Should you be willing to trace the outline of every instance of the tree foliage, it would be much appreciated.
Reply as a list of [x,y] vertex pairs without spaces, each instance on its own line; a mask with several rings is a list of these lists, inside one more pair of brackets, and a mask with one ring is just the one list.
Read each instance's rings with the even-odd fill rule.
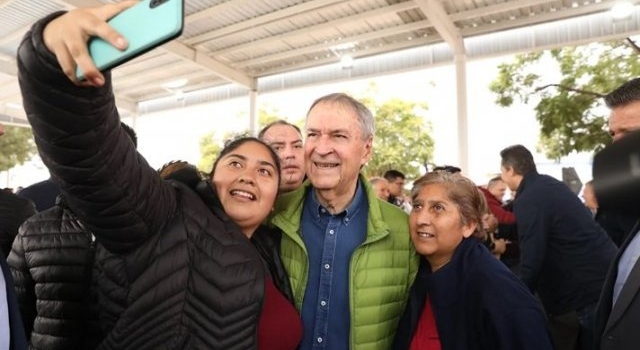
[[17,165],[20,165],[31,159],[36,154],[36,147],[33,139],[33,135],[30,128],[4,125],[5,132],[4,136],[0,136],[0,171],[5,171],[10,169]]
[[[398,99],[392,99],[380,104],[374,102],[375,87],[371,86],[366,93],[367,97],[360,98],[371,110],[375,117],[376,129],[374,140],[374,150],[372,158],[364,169],[365,176],[381,176],[386,170],[395,169],[404,173],[409,178],[415,178],[425,172],[426,166],[432,162],[434,147],[434,142],[430,135],[431,127],[422,116],[428,108],[425,104],[419,104]],[[202,137],[200,141],[201,159],[198,165],[199,169],[208,172],[226,140],[249,134],[247,131],[228,133],[219,139],[214,131]],[[280,118],[275,110],[266,111],[262,108],[259,113],[259,129],[267,124]],[[303,129],[304,119],[291,122]]]
[[[227,132],[221,137],[214,131],[208,133],[202,136],[200,140],[200,150],[201,158],[198,163],[197,167],[202,171],[207,172],[211,171],[211,169],[216,158],[217,158],[225,143],[231,140],[241,137],[251,135],[250,131],[247,129],[242,131],[232,132]],[[258,112],[258,130],[259,130],[266,125],[279,119],[278,112],[274,109],[267,109],[261,108]]]
[[[510,106],[517,101],[526,104],[535,105],[534,109],[540,126],[539,148],[551,159],[558,159],[573,152],[591,152],[600,150],[611,141],[607,129],[607,113],[603,107],[602,97],[626,81],[640,74],[640,65],[635,45],[629,39],[627,43],[621,42],[599,43],[576,47],[568,47],[540,52],[518,55],[513,63],[499,65],[499,74],[489,87],[496,95],[496,103],[504,107]],[[556,71],[548,69],[550,65],[555,67]]]
[[430,135],[431,127],[422,116],[427,109],[427,105],[396,99],[391,99],[380,104],[373,103],[371,99],[363,99],[374,114],[375,118],[376,131],[374,139],[373,156],[364,169],[365,176],[382,176],[386,170],[394,169],[402,172],[409,178],[416,178],[425,172],[428,165],[433,161],[434,141]]

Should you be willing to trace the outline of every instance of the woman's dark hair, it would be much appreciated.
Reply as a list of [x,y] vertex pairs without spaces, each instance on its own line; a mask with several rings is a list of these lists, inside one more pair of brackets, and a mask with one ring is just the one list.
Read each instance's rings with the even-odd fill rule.
[[272,148],[263,141],[255,137],[249,136],[243,136],[238,138],[231,140],[225,144],[225,147],[221,150],[216,159],[209,174],[209,178],[212,178],[217,165],[221,158],[248,142],[254,142],[263,145],[268,151],[276,168],[278,179],[278,193],[280,189],[280,180],[281,168],[280,161],[278,156]]

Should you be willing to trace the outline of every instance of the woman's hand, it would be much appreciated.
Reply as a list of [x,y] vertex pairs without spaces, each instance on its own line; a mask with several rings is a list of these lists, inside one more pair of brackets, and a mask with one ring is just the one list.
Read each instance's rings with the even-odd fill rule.
[[[128,47],[128,41],[111,27],[106,21],[126,9],[138,3],[138,1],[124,1],[116,3],[112,3],[97,7],[75,9],[55,19],[46,25],[43,34],[43,39],[46,46],[56,57],[65,75],[77,85],[98,87],[103,85],[105,81],[103,75],[96,67],[88,51],[87,43],[91,36],[98,36],[122,51]],[[86,81],[79,81],[76,77],[76,69],[78,65],[86,77]]]

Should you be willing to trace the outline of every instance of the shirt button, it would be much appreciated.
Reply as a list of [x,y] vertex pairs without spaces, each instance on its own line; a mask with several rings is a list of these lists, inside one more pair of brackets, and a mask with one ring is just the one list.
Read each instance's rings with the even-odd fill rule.
[[319,337],[318,336],[317,341],[318,343],[322,343],[323,342],[323,338]]
[[349,222],[349,218],[347,216],[345,219],[345,222]]
[[321,306],[326,306],[327,304],[327,302],[323,300],[323,301],[320,302]]
[[325,270],[331,269],[330,268],[330,264],[325,264],[324,266]]
[[332,236],[334,234],[334,230],[330,230],[329,232]]
[[321,212],[324,213],[326,213],[326,210],[323,208],[321,208]]

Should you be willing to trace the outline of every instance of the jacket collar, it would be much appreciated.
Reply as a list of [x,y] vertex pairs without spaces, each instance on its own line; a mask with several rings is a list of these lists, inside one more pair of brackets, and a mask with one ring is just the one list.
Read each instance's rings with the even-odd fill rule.
[[[300,223],[305,196],[308,192],[313,190],[313,187],[308,179],[297,190],[281,195],[277,200],[274,212],[270,219],[271,224],[279,227],[287,234],[297,240],[292,234],[294,232],[298,233],[295,236],[299,237]],[[373,189],[363,175],[359,174],[359,179],[366,196],[369,206],[369,210],[367,214],[367,237],[365,242],[369,242],[377,240],[389,234],[389,227],[383,219],[382,212],[382,205],[390,205],[385,203],[377,198]],[[303,244],[300,238],[300,244]]]

